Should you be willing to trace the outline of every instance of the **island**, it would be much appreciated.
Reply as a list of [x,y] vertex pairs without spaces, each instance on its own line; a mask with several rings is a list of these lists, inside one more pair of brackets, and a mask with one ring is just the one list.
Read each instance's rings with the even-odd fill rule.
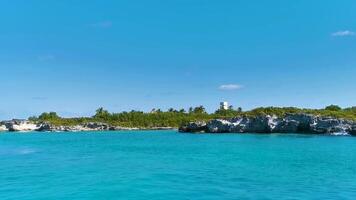
[[21,132],[37,131],[40,132],[65,132],[88,131],[107,131],[130,130],[166,130],[177,129],[181,132],[192,133],[293,133],[319,134],[340,135],[356,135],[356,107],[342,108],[335,105],[331,105],[321,109],[308,109],[292,107],[262,107],[246,111],[243,111],[240,107],[235,109],[231,106],[227,107],[224,103],[220,108],[212,113],[207,113],[203,106],[191,107],[187,110],[182,109],[178,110],[171,108],[165,111],[158,109],[153,109],[149,112],[135,111],[115,113],[111,113],[103,108],[96,109],[95,115],[88,117],[77,117],[69,118],[61,117],[55,112],[45,112],[38,116],[33,116],[26,119],[15,119],[0,122],[0,131]]

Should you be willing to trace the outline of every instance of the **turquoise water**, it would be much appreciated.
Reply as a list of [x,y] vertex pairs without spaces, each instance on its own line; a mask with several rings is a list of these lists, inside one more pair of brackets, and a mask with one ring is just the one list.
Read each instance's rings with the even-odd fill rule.
[[62,133],[0,134],[0,200],[13,199],[115,199],[160,199],[165,200],[186,199],[356,199],[356,137],[343,137],[296,135],[262,135],[252,134],[234,135],[180,134],[173,131],[140,131],[136,132],[74,133]]

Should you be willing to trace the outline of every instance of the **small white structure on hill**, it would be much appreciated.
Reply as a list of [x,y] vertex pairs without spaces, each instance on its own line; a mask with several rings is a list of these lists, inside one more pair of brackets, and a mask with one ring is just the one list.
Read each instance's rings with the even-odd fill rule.
[[220,102],[220,109],[223,110],[228,110],[228,102],[224,101],[225,102]]

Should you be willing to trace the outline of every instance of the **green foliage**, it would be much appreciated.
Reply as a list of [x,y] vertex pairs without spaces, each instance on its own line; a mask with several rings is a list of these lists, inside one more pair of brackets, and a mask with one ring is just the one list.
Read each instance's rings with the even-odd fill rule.
[[96,112],[96,114],[92,117],[96,119],[107,120],[110,118],[110,113],[102,107],[101,107],[97,109]]
[[[97,109],[95,115],[92,117],[70,118],[63,118],[58,116],[55,112],[45,113],[42,114],[38,117],[30,117],[34,121],[44,121],[49,122],[55,125],[76,125],[87,122],[102,122],[117,126],[146,128],[151,127],[177,127],[182,124],[192,121],[206,121],[218,118],[231,118],[241,116],[276,115],[282,117],[289,113],[304,113],[323,116],[328,116],[353,120],[356,120],[356,107],[353,107],[342,109],[338,106],[334,107],[328,107],[324,109],[302,109],[294,107],[262,107],[243,112],[241,108],[236,109],[230,108],[226,110],[222,110],[220,109],[211,114],[208,114],[203,106],[199,106],[194,108],[192,106],[187,112],[183,109],[178,110],[171,108],[167,111],[163,111],[159,109],[154,109],[150,112],[146,113],[141,111],[137,111],[133,110],[129,112],[111,113],[103,108]],[[334,109],[338,107],[339,109]]]
[[325,110],[334,111],[338,111],[342,110],[342,108],[336,105],[330,105],[326,107],[325,106]]
[[202,106],[197,106],[199,107],[195,107],[192,112],[196,114],[206,114],[206,111],[204,107]]
[[38,118],[40,120],[55,120],[60,118],[57,114],[56,112],[48,112],[50,113],[45,112],[41,114]]
[[244,112],[245,115],[250,116],[268,115],[275,115],[281,117],[288,113],[303,113],[303,110],[298,108],[292,107],[282,107],[284,108],[278,107],[258,107],[260,108],[256,108],[250,111]]
[[242,108],[240,107],[238,107],[237,110],[237,112],[241,113],[242,112]]
[[230,106],[229,109],[225,110],[226,109],[220,109],[216,110],[214,114],[216,116],[213,118],[230,118],[238,116],[242,115],[240,114],[242,113],[237,110],[234,110],[232,106]]
[[39,120],[37,116],[32,116],[27,119],[30,121],[35,122]]
[[185,113],[186,112],[185,109],[180,109],[179,112],[181,113]]

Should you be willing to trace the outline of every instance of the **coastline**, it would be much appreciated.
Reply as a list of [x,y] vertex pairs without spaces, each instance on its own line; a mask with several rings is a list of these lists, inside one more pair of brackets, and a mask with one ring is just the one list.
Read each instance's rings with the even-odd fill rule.
[[80,125],[66,126],[60,126],[52,125],[48,123],[36,123],[26,120],[9,120],[11,121],[2,122],[2,125],[0,127],[0,133],[5,132],[17,132],[21,133],[32,132],[78,132],[101,131],[132,131],[155,130],[178,130],[178,127],[129,127],[115,126],[111,126],[105,123],[95,122],[85,123]]
[[122,130],[126,131],[141,130],[178,130],[179,132],[196,133],[262,133],[266,134],[273,133],[295,133],[318,134],[341,135],[349,135],[356,136],[356,107],[342,108],[331,104],[323,109],[309,109],[289,107],[262,107],[247,111],[237,110],[230,108],[221,108],[213,113],[207,113],[202,105],[194,108],[190,108],[188,112],[183,109],[179,110],[169,109],[168,111],[154,110],[150,112],[135,111],[116,113],[112,113],[102,108],[97,109],[95,115],[91,117],[77,117],[67,118],[59,116],[56,112],[43,113],[38,116],[33,116],[26,119],[15,119],[4,121],[0,121],[0,132],[6,131],[15,132],[27,132],[31,131],[42,132],[72,132],[95,131],[118,131]]
[[283,117],[278,117],[274,115],[244,116],[225,119],[214,119],[207,121],[193,121],[182,125],[178,127],[161,127],[157,126],[153,127],[130,127],[116,126],[100,122],[88,122],[76,125],[54,125],[48,122],[35,122],[27,120],[13,120],[0,122],[0,132],[19,132],[23,133],[30,132],[79,132],[102,131],[134,131],[157,130],[177,130],[178,132],[191,133],[211,133],[215,134],[222,133],[235,133],[239,134],[248,133],[259,133],[263,134],[280,133],[320,134],[335,135],[347,135],[356,136],[356,121],[308,114],[302,113],[297,114],[288,114]]
[[250,117],[246,116],[227,119],[214,119],[207,122],[199,121],[188,123],[179,127],[179,132],[196,133],[238,133],[242,134],[245,133],[260,133],[264,134],[279,133],[293,133],[312,134],[347,135],[356,136],[356,121],[350,120],[340,119],[332,117],[325,117],[314,115],[301,113],[299,114],[288,114],[283,117],[278,117],[274,115],[265,115]]

